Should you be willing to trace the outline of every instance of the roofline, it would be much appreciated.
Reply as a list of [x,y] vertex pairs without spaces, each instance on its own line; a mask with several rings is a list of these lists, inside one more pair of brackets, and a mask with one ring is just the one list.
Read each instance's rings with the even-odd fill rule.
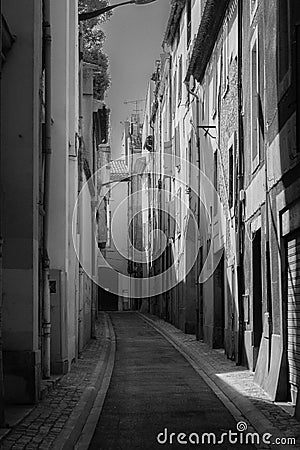
[[201,82],[202,80],[218,34],[225,16],[226,12],[231,0],[206,0],[197,35],[195,39],[190,60],[187,71],[185,81],[189,81],[190,76],[192,75],[196,78],[198,82]]
[[171,45],[173,41],[176,29],[180,19],[183,8],[184,9],[186,2],[186,0],[171,0],[171,9],[166,29],[163,40],[163,44]]

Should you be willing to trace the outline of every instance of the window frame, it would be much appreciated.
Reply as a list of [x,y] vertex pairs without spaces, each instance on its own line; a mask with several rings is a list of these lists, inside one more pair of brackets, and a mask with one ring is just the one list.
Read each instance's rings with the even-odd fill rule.
[[[237,176],[236,169],[236,131],[230,137],[228,141],[227,147],[228,157],[228,205],[231,217],[233,217],[234,213],[236,198],[236,189],[237,185],[236,176]],[[230,153],[232,153],[231,157],[232,159],[232,168],[230,162]]]
[[192,130],[190,136],[188,140],[188,144],[186,150],[186,193],[188,194],[192,192],[191,186],[192,182],[192,168],[191,163],[192,165],[193,145],[193,132]]
[[179,58],[178,64],[177,77],[177,105],[180,106],[182,99],[182,90],[183,72],[183,64],[182,53]]
[[222,68],[223,90],[223,98],[224,98],[228,90],[229,86],[229,63],[228,59],[229,51],[229,37],[228,33],[229,27],[229,22],[228,17],[226,17],[224,22],[223,29],[223,35],[222,56]]
[[[277,77],[279,89],[279,101],[291,84],[292,58],[291,37],[291,25],[290,21],[291,9],[290,0],[285,0],[287,7],[287,35],[288,33],[287,40],[287,67],[286,71],[281,79],[279,77],[281,54],[280,47],[277,48],[277,60],[278,70]],[[279,25],[280,5],[279,1],[278,10],[278,17],[277,21],[278,27],[278,32],[281,32]],[[279,35],[279,41],[280,43],[283,37]]]
[[179,172],[181,163],[180,164],[181,158],[180,131],[180,125],[178,122],[176,126],[175,127],[174,134],[174,138],[175,162],[175,166],[178,170]]
[[218,61],[217,54],[214,54],[212,66],[212,104],[211,117],[213,120],[216,115],[217,109],[217,104],[218,92],[217,94],[218,88]]
[[214,216],[216,216],[218,212],[218,184],[219,166],[219,162],[218,149],[216,149],[214,153],[214,197],[214,209],[213,207],[214,212]]
[[[250,44],[250,136],[251,158],[251,163],[252,173],[256,170],[259,165],[260,161],[260,143],[259,120],[259,112],[258,101],[260,89],[259,88],[260,81],[259,72],[259,46],[258,31],[258,27],[256,26],[251,39]],[[256,48],[255,54],[256,72],[256,107],[254,106],[253,91],[253,51],[255,46]],[[255,157],[253,156],[254,142],[253,137],[254,133],[253,126],[253,118],[254,108],[256,108],[256,153]]]
[[107,237],[106,248],[111,248],[112,246],[112,238],[111,240],[112,234],[111,224],[112,220],[112,211],[109,209],[108,208],[107,215]]
[[173,119],[175,118],[177,101],[177,66],[176,66],[173,74],[172,85],[172,115]]
[[182,209],[181,199],[182,195],[182,187],[180,186],[177,190],[175,198],[175,202],[176,212],[175,211],[176,217],[176,234],[179,235],[181,234],[181,227]]
[[192,15],[192,4],[191,0],[187,0],[186,3],[186,25],[187,29],[186,30],[187,43],[187,47],[188,49],[191,42],[191,41]]

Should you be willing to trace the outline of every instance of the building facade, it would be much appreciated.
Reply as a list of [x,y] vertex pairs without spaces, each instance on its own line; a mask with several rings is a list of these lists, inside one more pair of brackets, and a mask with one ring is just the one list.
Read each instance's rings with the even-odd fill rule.
[[105,267],[99,270],[99,280],[101,284],[102,295],[100,295],[100,310],[107,310],[121,311],[129,309],[128,286],[129,284],[127,279],[128,275],[128,221],[127,208],[129,188],[129,176],[128,169],[123,159],[112,160],[109,165],[109,171],[110,175],[108,183],[104,183],[103,190],[107,203],[107,237],[104,256],[106,261],[110,268],[109,270]]
[[[3,382],[0,387],[6,403],[33,403],[39,400],[42,381],[54,374],[66,373],[91,336],[96,314],[97,290],[97,232],[96,209],[99,187],[94,177],[101,145],[107,143],[107,112],[103,111],[103,104],[96,104],[93,98],[92,81],[94,68],[89,67],[80,60],[79,47],[77,2],[67,0],[50,2],[46,1],[21,3],[8,1],[2,1],[3,22],[7,25],[4,44],[6,60],[2,67],[1,128],[1,234],[3,241],[3,263],[1,303],[1,330],[3,346]],[[78,195],[85,183],[89,184],[83,195]]]
[[[255,379],[274,400],[293,401],[298,416],[299,356],[298,342],[299,226],[299,213],[298,72],[299,6],[296,1],[200,1],[172,1],[164,42],[165,51],[149,85],[151,93],[145,116],[143,145],[159,165],[148,178],[148,187],[154,187],[156,194],[152,192],[156,207],[150,209],[149,227],[162,229],[167,237],[166,254],[152,264],[161,272],[173,263],[177,286],[170,291],[149,299],[149,310],[189,333],[194,333],[214,348],[223,348],[227,356],[255,372]],[[161,189],[174,205],[175,226],[169,219],[159,218]],[[198,256],[189,271],[193,248],[198,248]],[[199,235],[194,233],[191,221],[194,213]],[[171,169],[164,161],[169,151],[171,155]],[[209,267],[213,269],[209,277],[203,275]],[[167,210],[168,202],[165,198],[162,203]],[[148,146],[150,136],[152,145]]]

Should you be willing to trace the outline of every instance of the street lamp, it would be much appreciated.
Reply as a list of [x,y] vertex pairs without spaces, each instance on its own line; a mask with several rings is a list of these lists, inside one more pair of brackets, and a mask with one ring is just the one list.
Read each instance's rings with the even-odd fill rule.
[[86,12],[79,14],[78,18],[79,22],[93,18],[103,14],[110,11],[115,8],[121,6],[128,4],[131,4],[142,5],[154,2],[155,0],[130,0],[128,1],[104,7],[97,10]]

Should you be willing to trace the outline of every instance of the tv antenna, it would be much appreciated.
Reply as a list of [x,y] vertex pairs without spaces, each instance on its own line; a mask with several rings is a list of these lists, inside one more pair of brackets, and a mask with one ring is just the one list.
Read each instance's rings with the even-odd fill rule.
[[124,104],[135,104],[135,108],[134,112],[137,116],[138,114],[138,113],[142,111],[142,109],[138,109],[139,102],[140,103],[146,102],[145,101],[145,99],[136,99],[138,100],[124,101]]

